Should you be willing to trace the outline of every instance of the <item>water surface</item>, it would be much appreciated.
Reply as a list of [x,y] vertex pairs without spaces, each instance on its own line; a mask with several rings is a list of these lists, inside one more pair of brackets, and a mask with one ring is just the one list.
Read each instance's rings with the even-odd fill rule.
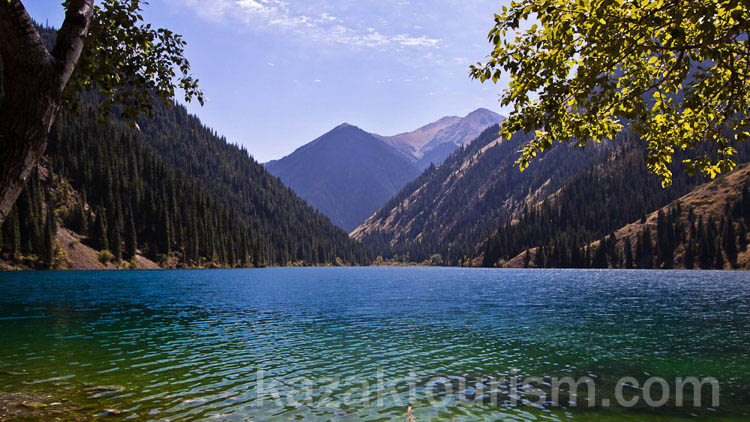
[[[405,420],[408,405],[414,408],[414,420],[706,420],[747,420],[750,412],[750,274],[744,272],[447,269],[443,268],[300,268],[241,270],[100,272],[38,272],[0,273],[0,373],[0,391],[35,391],[54,394],[79,404],[82,416],[93,416],[106,407],[123,410],[122,420],[340,420]],[[596,406],[556,406],[547,402],[516,404],[511,399],[530,399],[528,387],[511,391],[493,382],[537,376],[547,383],[554,377],[588,377],[596,382]],[[602,398],[615,403],[615,384],[624,376],[632,376],[642,385],[649,377],[664,377],[673,391],[662,407],[602,405]],[[688,376],[716,378],[720,384],[720,406],[711,406],[707,387],[700,407],[674,405],[674,379]],[[493,388],[501,392],[496,403],[488,399]],[[643,394],[643,389],[631,388],[627,396]],[[386,391],[378,403],[378,387]]]

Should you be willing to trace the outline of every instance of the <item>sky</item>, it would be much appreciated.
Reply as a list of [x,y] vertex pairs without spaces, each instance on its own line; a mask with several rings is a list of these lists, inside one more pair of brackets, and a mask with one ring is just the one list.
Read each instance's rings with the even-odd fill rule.
[[[155,26],[168,28],[182,35],[187,42],[186,55],[208,101],[206,105],[188,104],[188,110],[233,143],[243,145],[260,162],[282,157],[346,121],[370,132],[387,135],[410,131],[446,115],[465,115],[481,106],[503,114],[497,99],[504,82],[481,84],[468,77],[469,65],[485,58],[491,49],[486,37],[503,2],[496,0],[151,0],[144,8],[144,19]],[[63,21],[61,0],[24,0],[31,17],[57,27]]]

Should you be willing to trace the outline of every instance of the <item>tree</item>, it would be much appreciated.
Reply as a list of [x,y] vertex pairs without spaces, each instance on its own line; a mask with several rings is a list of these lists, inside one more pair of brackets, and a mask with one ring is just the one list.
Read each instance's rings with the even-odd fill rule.
[[21,239],[19,223],[16,207],[14,207],[9,215],[7,227],[8,227],[7,239],[10,256],[12,259],[16,260],[20,258]]
[[42,251],[42,263],[44,267],[51,268],[54,261],[55,253],[55,238],[57,231],[57,222],[52,209],[48,209],[46,215],[46,219],[43,231],[44,235],[44,241]]
[[738,233],[739,248],[739,252],[740,251],[744,252],[746,249],[748,244],[747,235],[747,230],[746,226],[744,222],[741,222],[740,225]]
[[726,258],[731,266],[736,267],[737,263],[737,256],[738,252],[737,245],[737,235],[734,229],[734,225],[731,219],[728,219],[724,227],[722,234],[722,245],[724,250],[726,254]]
[[170,227],[171,227],[168,210],[169,207],[163,206],[161,216],[161,223],[158,228],[159,232],[158,241],[158,252],[165,255],[169,255],[170,251],[171,243],[171,232]]
[[127,259],[132,259],[136,255],[137,251],[137,233],[135,225],[132,214],[132,212],[128,212],[126,227],[125,244],[124,257]]
[[686,247],[684,258],[683,262],[686,269],[693,269],[695,264],[695,255],[697,247],[695,243],[695,240],[691,237]]
[[649,144],[646,160],[649,169],[660,177],[663,186],[671,185],[672,173],[669,166],[678,151],[701,148],[701,156],[685,160],[687,172],[699,171],[711,177],[734,168],[735,144],[748,140],[750,117],[745,112],[750,104],[750,47],[750,8],[741,0],[675,0],[670,2],[646,0],[591,1],[550,0],[518,0],[495,16],[495,24],[488,36],[493,48],[486,62],[471,66],[470,76],[483,82],[490,80],[496,83],[504,72],[510,76],[510,86],[502,93],[501,104],[514,108],[501,127],[501,134],[506,140],[519,131],[535,132],[536,136],[525,146],[517,163],[524,170],[536,155],[559,142],[573,142],[581,148],[589,142],[615,138],[626,123]]
[[103,98],[100,111],[104,117],[116,105],[125,118],[133,119],[143,112],[150,113],[154,96],[168,102],[174,97],[176,88],[183,89],[186,102],[194,98],[203,104],[203,96],[189,72],[190,66],[183,54],[185,44],[180,36],[162,28],[153,29],[142,21],[140,0],[104,0],[95,5],[93,0],[68,0],[63,4],[66,9],[65,20],[57,33],[55,46],[48,50],[38,32],[36,26],[20,0],[1,0],[0,8],[0,138],[0,224],[4,221],[29,176],[44,152],[51,126],[63,105],[74,103],[75,94],[83,89],[99,91]]
[[94,245],[101,250],[104,250],[109,248],[107,233],[107,224],[104,209],[100,207],[96,213],[96,219],[94,225],[94,229],[92,236],[92,240]]
[[526,249],[526,251],[524,255],[523,264],[524,264],[524,268],[528,268],[531,258],[529,249]]
[[632,269],[633,267],[633,258],[631,241],[629,236],[626,236],[624,242],[625,265],[626,270],[627,269]]

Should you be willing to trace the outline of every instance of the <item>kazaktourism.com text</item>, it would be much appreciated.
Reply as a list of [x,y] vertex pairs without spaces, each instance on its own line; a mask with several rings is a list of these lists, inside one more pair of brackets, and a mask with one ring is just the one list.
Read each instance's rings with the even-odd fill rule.
[[640,380],[630,376],[621,377],[614,383],[597,383],[596,376],[571,377],[532,376],[522,377],[512,370],[508,375],[471,377],[453,376],[418,377],[413,371],[406,377],[396,378],[386,377],[382,370],[378,370],[374,378],[369,379],[352,377],[323,377],[316,380],[303,377],[288,379],[277,378],[262,370],[258,370],[256,384],[256,405],[335,407],[366,406],[429,406],[440,407],[461,404],[475,404],[487,406],[580,407],[605,407],[617,406],[628,408],[636,406],[661,407],[718,407],[720,386],[718,380],[712,377],[677,377],[670,381],[660,377],[651,377]]

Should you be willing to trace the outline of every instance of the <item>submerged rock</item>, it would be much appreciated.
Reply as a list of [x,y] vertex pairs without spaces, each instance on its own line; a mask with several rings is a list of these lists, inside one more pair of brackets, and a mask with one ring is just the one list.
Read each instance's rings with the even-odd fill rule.
[[0,391],[0,421],[20,420],[46,421],[50,420],[81,421],[89,419],[78,412],[79,408],[68,401],[57,399],[49,395],[42,395],[37,393],[17,392],[4,392]]
[[21,372],[15,371],[2,371],[0,374],[8,376],[12,376],[16,377],[25,375]]

